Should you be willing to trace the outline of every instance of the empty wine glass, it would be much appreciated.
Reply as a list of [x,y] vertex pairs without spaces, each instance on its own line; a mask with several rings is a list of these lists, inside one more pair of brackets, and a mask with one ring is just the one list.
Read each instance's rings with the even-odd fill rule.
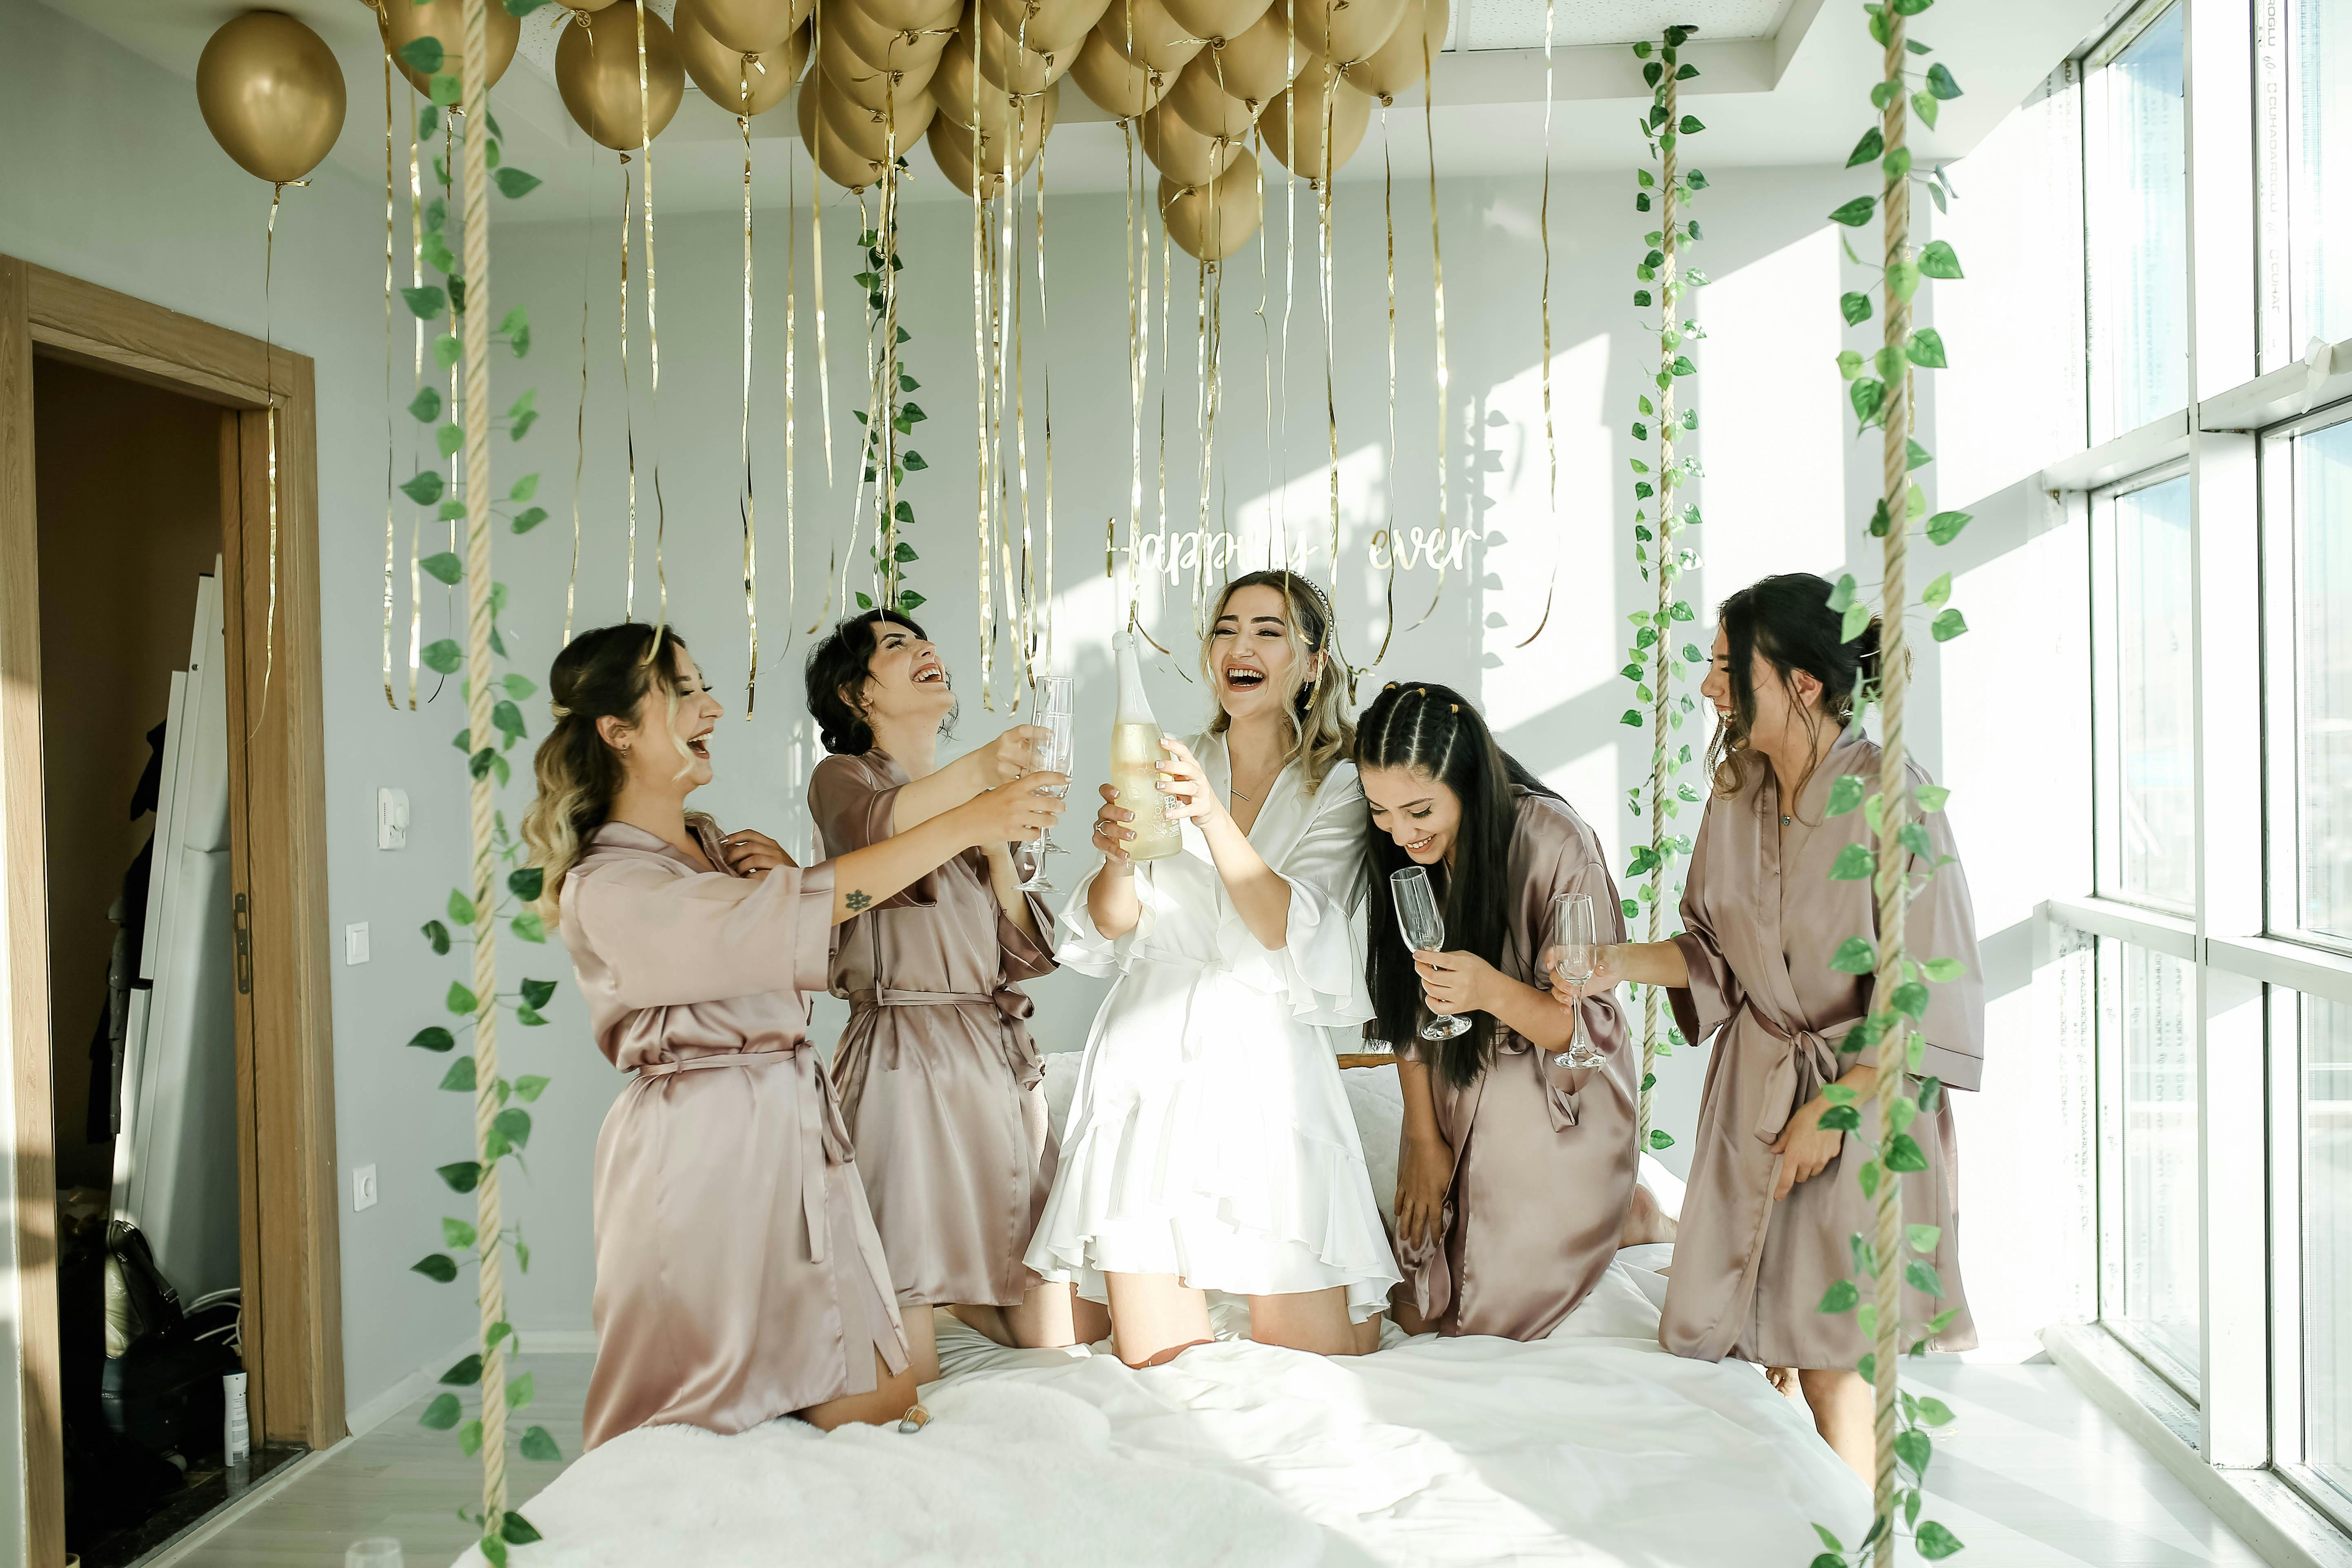
[[[1075,762],[1074,681],[1071,677],[1041,677],[1036,683],[1034,722],[1047,732],[1036,744],[1037,765],[1040,769],[1068,773]],[[1052,841],[1049,828],[1034,847],[1030,876],[1018,886],[1022,891],[1055,891],[1045,872],[1045,857],[1066,852]],[[1066,786],[1043,792],[1066,796]]]
[[[1551,900],[1553,943],[1549,955],[1551,971],[1558,977],[1580,987],[1591,980],[1598,963],[1598,936],[1593,900],[1590,894],[1571,895],[1562,893]],[[1601,1065],[1604,1058],[1584,1032],[1580,1002],[1573,1011],[1572,1037],[1567,1050],[1552,1058],[1555,1065],[1569,1068],[1584,1068]]]
[[[1413,952],[1442,952],[1445,928],[1442,912],[1424,868],[1416,865],[1391,872],[1391,881],[1393,900],[1402,931]],[[1422,1038],[1433,1041],[1459,1035],[1469,1027],[1467,1020],[1458,1016],[1433,1015],[1432,1021],[1419,1031]]]

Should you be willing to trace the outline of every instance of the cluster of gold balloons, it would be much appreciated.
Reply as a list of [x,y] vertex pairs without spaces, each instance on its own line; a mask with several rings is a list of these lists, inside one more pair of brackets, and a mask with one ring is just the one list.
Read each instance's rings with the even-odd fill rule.
[[202,53],[196,72],[199,110],[215,140],[236,163],[258,178],[279,184],[302,180],[320,163],[339,136],[347,109],[344,79],[331,49],[316,33],[293,17],[277,12],[255,11],[232,18],[213,34]]

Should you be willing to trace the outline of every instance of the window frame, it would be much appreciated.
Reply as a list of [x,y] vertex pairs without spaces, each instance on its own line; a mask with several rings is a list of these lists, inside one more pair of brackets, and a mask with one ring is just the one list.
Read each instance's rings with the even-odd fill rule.
[[[2192,479],[2192,458],[2186,454],[2100,487],[2090,493],[2091,585],[2092,773],[2093,890],[2096,898],[2161,916],[2193,921],[2195,903],[2177,904],[2128,893],[2121,884],[2122,763],[2120,652],[2114,640],[2121,627],[2116,580],[2116,501],[2124,497],[2181,479]],[[2192,813],[2200,804],[2192,797]]]

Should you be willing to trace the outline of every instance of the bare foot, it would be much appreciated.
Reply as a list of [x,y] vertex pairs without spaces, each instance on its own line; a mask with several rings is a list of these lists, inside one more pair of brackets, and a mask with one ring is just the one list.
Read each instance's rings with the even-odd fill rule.
[[1790,1398],[1801,1397],[1801,1389],[1796,1368],[1769,1366],[1763,1369],[1767,1379],[1777,1391]]
[[1637,1182],[1621,1236],[1621,1247],[1673,1241],[1678,1230],[1677,1221],[1664,1214],[1651,1191]]

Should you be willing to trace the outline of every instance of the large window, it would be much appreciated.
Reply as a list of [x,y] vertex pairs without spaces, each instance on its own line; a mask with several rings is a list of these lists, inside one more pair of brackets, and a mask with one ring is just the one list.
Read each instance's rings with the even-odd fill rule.
[[2184,475],[2113,492],[2100,502],[2098,768],[2104,806],[2098,870],[2100,890],[2114,898],[2185,910],[2195,898],[2194,688],[2189,479]]
[[2104,939],[2098,942],[2098,1020],[2101,1095],[2102,1318],[2190,1397],[2196,1397],[2200,1357],[2198,1106],[2192,966],[2181,959],[2126,942]]
[[2312,1473],[2352,1505],[2352,1005],[2308,997],[2302,999],[2302,1136],[2304,1458]]
[[2290,7],[2287,89],[2294,117],[2287,151],[2290,165],[2290,264],[2293,289],[2292,330],[2296,352],[2313,336],[2333,342],[2352,336],[2352,10],[2338,0],[2296,0]]
[[2352,419],[2292,437],[2292,538],[2287,569],[2292,572],[2294,773],[2294,864],[2279,868],[2294,881],[2293,926],[2335,942],[2352,944]]
[[2090,333],[2090,441],[2104,442],[2188,404],[2189,315],[2182,5],[2177,3],[2137,13],[2094,57],[2085,89],[2086,250]]

